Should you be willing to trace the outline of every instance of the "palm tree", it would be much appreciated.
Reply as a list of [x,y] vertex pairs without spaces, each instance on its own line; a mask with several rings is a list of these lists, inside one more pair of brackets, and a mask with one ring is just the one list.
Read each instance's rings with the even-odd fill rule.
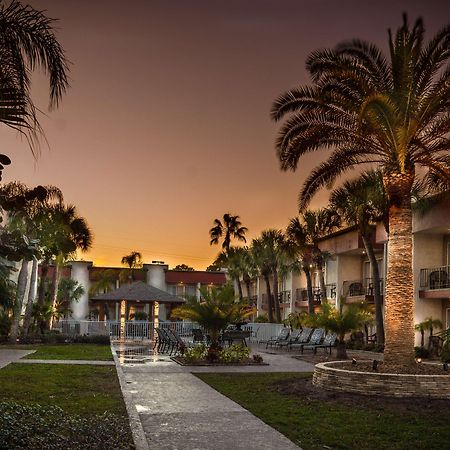
[[293,112],[281,130],[276,144],[282,170],[295,170],[301,155],[320,149],[331,149],[331,155],[307,177],[300,194],[299,206],[303,211],[317,191],[333,182],[336,178],[358,165],[376,164],[381,169],[389,206],[389,222],[388,261],[386,285],[385,344],[385,364],[390,365],[414,365],[414,297],[412,263],[412,227],[411,194],[414,181],[421,177],[430,184],[441,178],[448,185],[450,177],[450,142],[448,135],[450,128],[449,97],[450,26],[443,27],[425,46],[423,21],[419,18],[411,29],[405,15],[403,24],[394,35],[389,31],[389,55],[387,59],[375,45],[357,39],[339,44],[333,49],[315,51],[307,58],[307,66],[312,78],[312,85],[292,89],[278,98],[272,106],[272,119],[279,120]]
[[45,289],[46,277],[51,260],[55,259],[55,267],[53,275],[53,280],[50,295],[50,303],[53,307],[56,303],[61,267],[68,258],[72,258],[79,250],[83,252],[89,250],[92,245],[93,235],[86,221],[83,217],[79,216],[75,206],[71,205],[65,205],[61,203],[50,207],[44,210],[39,216],[38,222],[40,227],[40,244],[42,248],[43,260],[41,265],[42,270],[38,296],[38,302],[41,307],[45,302]]
[[[308,239],[305,227],[303,226],[298,217],[295,218],[291,219],[286,231],[287,239],[286,243],[287,247],[286,249],[294,261],[299,261],[301,270],[304,272],[306,280],[306,286],[308,302],[308,314],[314,314],[314,298],[312,286],[311,268],[312,266],[311,247],[308,243]],[[295,262],[292,267],[294,271],[297,271]]]
[[[25,137],[34,155],[39,151],[39,137],[43,133],[37,117],[37,110],[31,98],[31,81],[30,76],[34,69],[39,68],[48,76],[50,87],[50,96],[49,109],[57,107],[68,87],[68,64],[63,49],[56,39],[53,29],[55,20],[47,17],[41,12],[28,5],[24,5],[15,0],[8,4],[0,3],[0,96],[2,100],[0,107],[0,122],[20,133]],[[8,163],[4,158],[5,154],[0,156],[0,162],[4,165]]]
[[[268,299],[269,321],[273,321],[272,314],[272,306],[274,307],[275,315],[275,319],[277,323],[281,322],[281,315],[278,291],[278,286],[280,270],[285,262],[286,255],[285,248],[285,239],[282,230],[269,229],[262,232],[260,238],[253,240],[252,245],[255,260],[260,269],[261,274],[264,278],[266,282],[267,293]],[[270,287],[270,275],[273,279],[273,302]]]
[[241,323],[248,317],[252,316],[254,312],[249,306],[247,300],[235,300],[233,286],[229,285],[219,289],[213,287],[210,291],[204,288],[200,289],[203,301],[199,303],[195,297],[190,298],[185,304],[173,310],[171,316],[174,318],[187,319],[198,324],[208,331],[211,339],[211,347],[215,348],[219,346],[219,340],[220,334],[230,323]]
[[223,214],[223,222],[219,219],[214,219],[214,226],[210,229],[209,233],[211,238],[210,245],[217,245],[221,237],[224,236],[224,239],[222,244],[222,248],[227,252],[229,251],[231,244],[231,239],[234,238],[245,243],[246,241],[245,234],[248,230],[247,228],[242,226],[239,216],[234,216],[229,213]]
[[135,281],[134,273],[134,269],[142,267],[142,254],[137,251],[133,251],[128,255],[122,257],[121,263],[128,266],[128,271],[120,274],[120,278],[128,278],[131,282]]
[[292,219],[288,228],[288,234],[299,242],[304,249],[304,254],[310,258],[314,264],[319,277],[321,296],[322,299],[326,299],[326,290],[325,279],[323,270],[328,254],[320,250],[319,245],[320,238],[336,230],[340,225],[340,218],[335,212],[327,208],[322,208],[317,210],[306,210],[301,214],[300,219],[296,218]]
[[373,247],[372,240],[374,229],[373,224],[380,220],[384,219],[388,210],[385,206],[387,200],[383,189],[381,172],[370,171],[364,173],[359,179],[346,181],[343,186],[334,190],[330,196],[330,205],[348,225],[357,226],[363,242],[370,263],[373,286],[373,293],[375,308],[375,314],[377,341],[378,345],[384,345],[384,329],[379,268]]
[[[37,228],[36,223],[41,212],[55,202],[60,203],[62,200],[62,192],[54,186],[41,186],[31,189],[22,183],[18,182],[12,182],[0,187],[0,195],[1,199],[0,204],[8,211],[8,228],[19,231],[23,236],[27,244],[19,273],[16,299],[11,332],[10,337],[11,342],[16,342],[21,315],[23,302],[25,295],[28,278],[29,261],[33,261],[32,274],[30,284],[28,301],[32,303],[35,300],[33,295],[36,289],[37,257],[39,253],[38,245],[39,239],[38,226]],[[24,322],[24,326],[28,326],[31,313],[31,309],[32,305],[27,305]]]
[[244,270],[244,257],[245,251],[243,248],[231,246],[227,251],[223,250],[219,254],[213,264],[228,268],[226,269],[229,276],[235,283],[237,285],[239,298],[242,299],[243,295],[241,283],[241,276],[243,276]]

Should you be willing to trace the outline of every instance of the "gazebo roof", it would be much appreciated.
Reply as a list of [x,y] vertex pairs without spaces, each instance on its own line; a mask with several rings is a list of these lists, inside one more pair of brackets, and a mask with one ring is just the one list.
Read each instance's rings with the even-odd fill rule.
[[113,291],[95,296],[92,300],[114,300],[118,301],[122,300],[148,302],[171,303],[183,303],[186,301],[179,297],[170,294],[164,291],[140,281],[137,281],[133,283],[124,285]]

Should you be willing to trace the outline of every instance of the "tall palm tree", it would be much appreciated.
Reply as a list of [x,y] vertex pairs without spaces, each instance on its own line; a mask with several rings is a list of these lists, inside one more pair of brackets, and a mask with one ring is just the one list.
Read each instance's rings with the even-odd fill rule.
[[142,254],[137,251],[133,251],[128,255],[122,257],[121,263],[128,266],[128,271],[120,274],[121,278],[127,277],[131,283],[132,282],[135,281],[134,270],[135,269],[142,267]]
[[211,238],[210,245],[217,245],[221,237],[224,236],[222,247],[227,253],[230,249],[232,237],[245,243],[246,241],[245,234],[248,230],[247,228],[242,226],[239,216],[234,216],[229,213],[224,213],[222,222],[219,218],[214,220],[214,226],[210,229],[209,233]]
[[346,181],[343,186],[334,190],[330,196],[330,206],[335,209],[340,216],[348,225],[357,226],[363,242],[370,263],[373,286],[373,293],[375,308],[375,316],[377,339],[377,344],[384,345],[384,329],[381,296],[380,275],[372,241],[374,229],[373,224],[383,219],[388,212],[386,205],[386,199],[382,183],[382,176],[381,172],[370,171],[364,173],[359,179]]
[[450,56],[450,25],[445,26],[425,45],[423,21],[418,18],[411,29],[404,15],[403,25],[394,34],[389,31],[389,57],[373,44],[356,39],[339,44],[333,49],[315,51],[307,58],[307,68],[312,78],[312,85],[293,89],[280,96],[272,106],[272,119],[279,120],[293,112],[282,128],[276,145],[282,170],[296,170],[301,155],[324,148],[332,150],[329,158],[310,173],[301,189],[299,206],[303,210],[316,192],[355,166],[363,164],[376,164],[383,171],[383,181],[389,204],[389,222],[388,261],[386,285],[385,346],[385,363],[389,366],[414,364],[414,297],[412,263],[412,227],[411,194],[414,181],[421,177],[427,182],[432,183],[441,178],[447,185],[450,178],[450,108],[449,60]]
[[[273,321],[272,312],[272,306],[274,309],[276,322],[281,322],[281,314],[279,300],[279,291],[278,287],[279,277],[279,272],[286,254],[285,252],[284,235],[281,230],[269,229],[262,232],[260,238],[253,240],[252,245],[253,252],[256,264],[259,266],[261,274],[265,280],[268,299],[268,311],[269,321]],[[272,296],[272,291],[270,287],[270,276],[272,276],[273,282],[273,299]]]
[[243,248],[231,246],[227,251],[223,250],[219,254],[213,264],[228,268],[226,269],[229,276],[234,282],[237,286],[238,290],[239,299],[243,299],[243,295],[241,283],[241,278],[244,273],[244,257],[245,251]]
[[[68,63],[63,49],[57,40],[53,28],[56,20],[46,17],[43,12],[36,10],[28,5],[24,5],[14,0],[8,4],[1,2],[0,7],[0,97],[2,101],[0,105],[0,122],[22,134],[26,139],[34,156],[39,150],[39,137],[43,133],[37,117],[37,110],[31,98],[31,73],[38,67],[49,77],[50,91],[49,109],[57,107],[68,87]],[[0,162],[4,165],[4,161],[0,157]]]
[[322,300],[326,298],[326,289],[324,272],[323,270],[328,254],[320,250],[319,245],[320,238],[336,230],[340,225],[340,218],[335,212],[327,208],[322,208],[317,210],[306,210],[300,215],[300,219],[295,219],[291,220],[290,227],[291,236],[296,235],[296,239],[300,239],[302,234],[305,241],[303,245],[306,245],[311,259],[314,264],[319,277],[321,296]]
[[27,250],[24,255],[18,277],[17,292],[10,336],[11,342],[16,342],[28,278],[29,261],[33,261],[28,300],[31,304],[27,305],[24,322],[24,328],[28,326],[31,315],[34,296],[36,289],[37,257],[39,253],[38,245],[39,241],[39,235],[36,223],[41,212],[46,208],[55,203],[60,203],[63,197],[61,191],[54,186],[39,186],[33,189],[29,188],[24,184],[19,182],[12,182],[0,187],[0,195],[1,199],[0,204],[8,211],[8,228],[19,231],[23,236],[27,244]]
[[[308,302],[308,314],[314,314],[314,298],[312,286],[311,268],[312,266],[311,246],[308,242],[308,236],[305,227],[300,221],[298,217],[291,219],[286,231],[287,239],[286,246],[286,250],[291,256],[294,261],[299,261],[301,270],[304,272],[306,281],[306,287]],[[295,265],[294,263],[293,270]]]

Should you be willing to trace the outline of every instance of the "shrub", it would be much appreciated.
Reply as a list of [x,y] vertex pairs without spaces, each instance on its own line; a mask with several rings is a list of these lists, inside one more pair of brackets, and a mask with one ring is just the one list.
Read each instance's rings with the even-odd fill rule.
[[268,323],[269,321],[267,316],[265,315],[259,315],[254,321],[254,323]]
[[441,358],[442,362],[446,363],[450,363],[450,347],[445,345],[442,351]]
[[249,348],[239,344],[239,345],[235,344],[223,349],[219,351],[218,356],[220,361],[226,363],[238,363],[243,361],[249,358],[250,352]]
[[191,348],[186,349],[183,355],[187,362],[195,362],[200,361],[205,359],[207,355],[207,347],[203,344],[199,344]]
[[25,405],[12,402],[1,402],[0,407],[0,432],[1,438],[0,449],[12,449],[27,448],[35,450],[53,449],[58,450],[80,450],[90,448],[101,450],[114,449],[121,450],[134,448],[127,418],[107,413],[98,416],[84,417],[68,414],[60,408],[55,406]]
[[146,312],[142,311],[136,311],[134,315],[134,320],[137,321],[145,321],[148,319],[148,315]]
[[258,354],[254,354],[253,357],[253,361],[256,363],[261,364],[263,362],[263,358],[262,356]]
[[430,356],[430,352],[427,348],[423,347],[414,347],[415,353],[415,357],[418,358],[429,358]]

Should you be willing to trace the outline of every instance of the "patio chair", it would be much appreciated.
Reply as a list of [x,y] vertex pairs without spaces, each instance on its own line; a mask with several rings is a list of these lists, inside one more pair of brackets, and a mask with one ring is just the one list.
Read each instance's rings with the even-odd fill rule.
[[284,341],[286,341],[289,337],[290,332],[289,328],[283,328],[280,332],[278,336],[274,336],[269,339],[265,341],[260,341],[260,343],[266,344],[266,350],[270,344],[271,347],[272,346]]
[[284,346],[286,349],[290,349],[289,348],[292,343],[296,343],[301,335],[302,331],[303,330],[299,329],[292,332],[287,340],[282,341],[275,344],[276,347],[280,347],[281,350]]
[[182,353],[183,349],[186,348],[187,345],[176,332],[170,329],[167,329],[163,331],[165,331],[171,345],[170,347],[170,351],[169,355],[172,356],[172,354]]
[[196,343],[207,343],[207,338],[203,333],[203,331],[199,328],[194,328],[196,329],[192,329],[193,338],[193,342]]
[[336,343],[337,338],[337,334],[335,333],[329,333],[324,338],[322,343],[316,344],[305,344],[301,349],[302,354],[304,349],[312,349],[314,354],[316,354],[318,348],[324,348],[326,354],[328,349],[331,356],[332,348]]
[[300,335],[296,341],[295,342],[291,342],[288,348],[288,350],[292,350],[293,346],[296,346],[308,343],[310,338],[313,331],[313,328],[303,328]]
[[166,335],[165,331],[164,330],[159,328],[155,328],[156,334],[157,332],[157,337],[154,344],[153,351],[156,347],[157,352],[160,353],[165,353],[166,351],[170,346],[170,342]]
[[325,330],[321,328],[316,328],[312,333],[308,341],[308,342],[301,343],[297,344],[293,344],[292,347],[299,347],[302,354],[305,346],[312,346],[320,344],[325,334]]

